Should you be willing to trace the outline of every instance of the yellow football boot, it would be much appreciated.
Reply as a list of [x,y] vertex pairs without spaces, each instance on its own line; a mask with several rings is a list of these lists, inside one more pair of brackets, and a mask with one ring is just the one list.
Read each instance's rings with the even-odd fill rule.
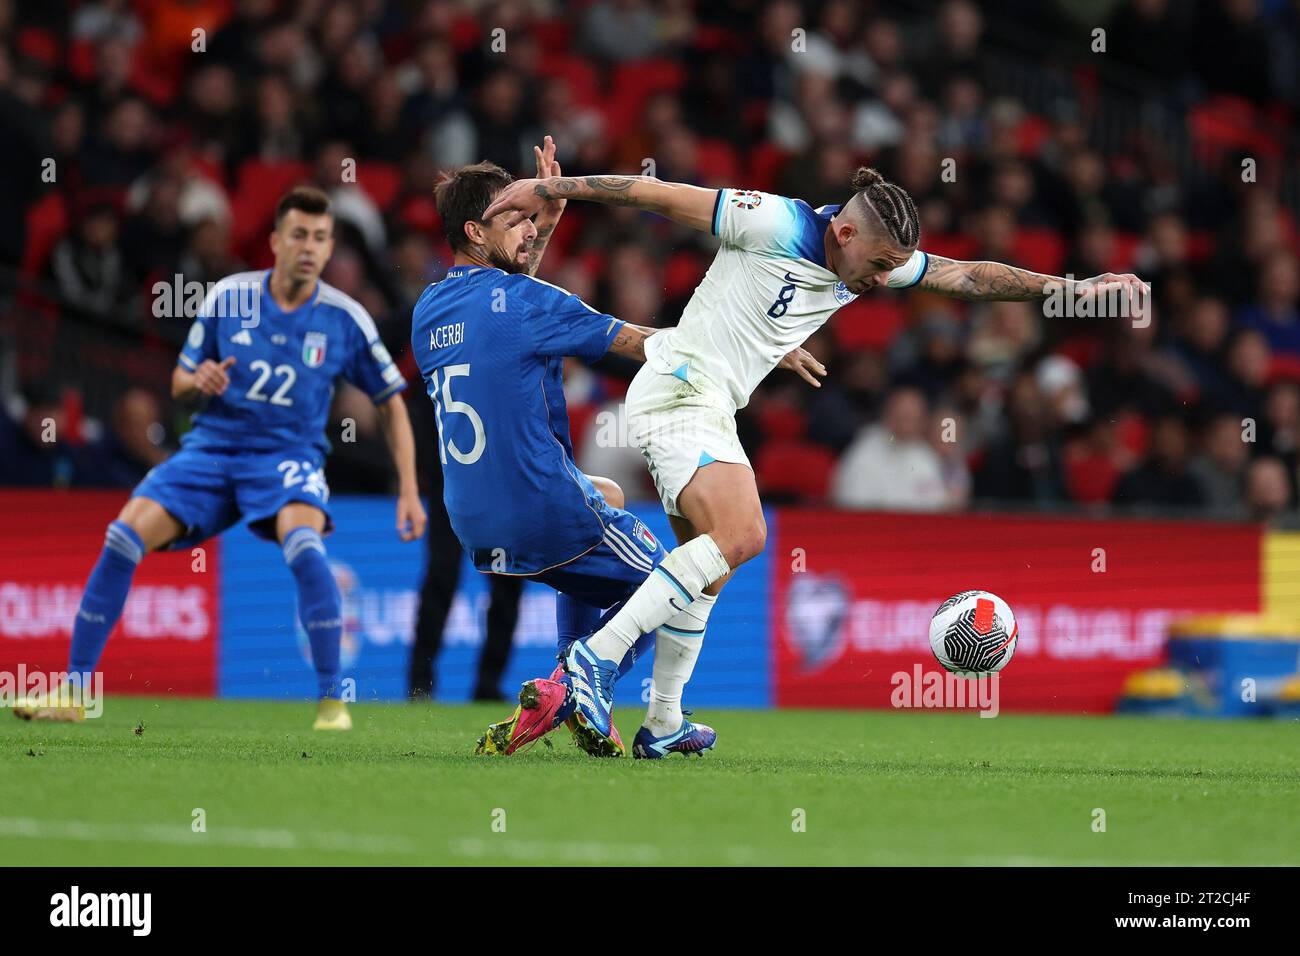
[[352,730],[352,720],[345,703],[337,699],[327,698],[319,701],[317,715],[312,730]]

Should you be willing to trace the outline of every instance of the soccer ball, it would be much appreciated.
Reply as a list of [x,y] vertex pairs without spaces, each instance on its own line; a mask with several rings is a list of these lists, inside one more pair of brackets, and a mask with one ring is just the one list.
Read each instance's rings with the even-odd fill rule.
[[929,638],[934,655],[947,670],[969,678],[1000,671],[1011,660],[1016,646],[1018,631],[1014,615],[1005,601],[990,592],[979,590],[968,590],[955,595],[939,606],[932,619]]

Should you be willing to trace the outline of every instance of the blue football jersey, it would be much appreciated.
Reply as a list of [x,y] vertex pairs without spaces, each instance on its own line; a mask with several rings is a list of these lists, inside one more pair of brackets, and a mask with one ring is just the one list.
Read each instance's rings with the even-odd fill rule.
[[535,573],[574,559],[603,540],[602,498],[574,462],[562,378],[564,355],[592,362],[606,353],[623,322],[593,309],[576,296],[541,280],[492,268],[456,265],[442,281],[428,286],[413,309],[412,346],[436,412],[446,505],[454,531],[479,570],[521,574]]
[[361,304],[322,281],[309,301],[290,313],[279,308],[268,289],[270,271],[232,274],[216,283],[206,297],[178,360],[186,370],[194,371],[203,360],[236,359],[227,372],[231,381],[225,393],[208,401],[183,441],[185,447],[269,451],[294,446],[314,446],[327,453],[329,446],[324,434],[336,377],[341,376],[380,403],[406,387],[402,377],[380,339],[373,320]]

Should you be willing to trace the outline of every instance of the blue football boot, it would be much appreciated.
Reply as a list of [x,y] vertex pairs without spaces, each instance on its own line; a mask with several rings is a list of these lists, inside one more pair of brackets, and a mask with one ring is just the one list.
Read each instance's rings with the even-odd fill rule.
[[695,724],[684,716],[681,726],[675,732],[663,737],[656,737],[643,725],[639,730],[633,742],[633,757],[641,759],[662,759],[672,753],[694,754],[698,755],[713,748],[717,739],[717,734],[712,728],[702,724]]

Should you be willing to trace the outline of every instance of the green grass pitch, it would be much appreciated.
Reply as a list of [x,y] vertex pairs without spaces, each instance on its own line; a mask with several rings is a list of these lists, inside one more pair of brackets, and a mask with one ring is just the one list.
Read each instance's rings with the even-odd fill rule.
[[[701,759],[595,761],[575,750],[565,730],[520,757],[473,757],[475,738],[502,707],[356,704],[351,734],[312,734],[310,704],[118,697],[106,701],[104,717],[78,725],[26,723],[0,712],[0,861],[1,865],[224,864],[873,864],[1294,865],[1300,862],[1296,725],[1081,717],[826,711],[713,711],[700,715],[720,732],[719,748]],[[637,716],[622,710],[620,724],[631,732]],[[1094,832],[1095,810],[1105,813],[1105,832]],[[194,832],[195,810],[201,810],[207,832]]]

